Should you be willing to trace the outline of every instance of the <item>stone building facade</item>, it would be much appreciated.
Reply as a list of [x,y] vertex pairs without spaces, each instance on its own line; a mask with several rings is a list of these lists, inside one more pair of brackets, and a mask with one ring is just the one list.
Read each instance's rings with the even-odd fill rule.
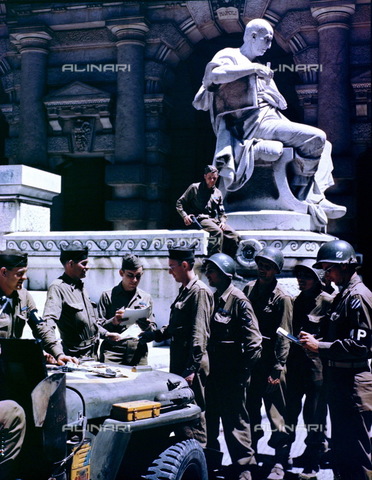
[[62,178],[62,194],[53,201],[52,230],[110,230],[183,228],[174,208],[175,201],[190,182],[200,179],[204,165],[211,162],[215,141],[207,113],[194,110],[190,103],[200,85],[205,65],[219,48],[240,45],[245,24],[252,18],[263,17],[274,26],[275,42],[266,59],[276,69],[275,80],[289,103],[287,117],[323,128],[332,144],[336,184],[328,193],[328,199],[347,206],[348,212],[345,217],[329,224],[328,232],[353,242],[358,248],[363,249],[368,217],[366,202],[368,198],[371,163],[368,153],[370,146],[370,0],[204,0],[200,1],[159,1],[33,2],[8,1],[0,4],[0,158],[2,164],[22,164],[59,174]]

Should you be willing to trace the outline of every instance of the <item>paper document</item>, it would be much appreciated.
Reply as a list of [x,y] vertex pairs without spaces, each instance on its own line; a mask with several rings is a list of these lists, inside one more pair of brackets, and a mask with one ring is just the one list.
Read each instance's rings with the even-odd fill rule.
[[287,338],[291,341],[301,346],[301,343],[299,339],[293,335],[291,335],[291,334],[281,327],[279,327],[276,332],[281,335]]
[[150,306],[147,306],[149,307],[137,309],[123,308],[125,311],[123,315],[123,320],[122,318],[123,325],[129,326],[134,324],[137,320],[142,319],[147,319],[150,315]]
[[142,329],[135,323],[130,326],[124,331],[120,334],[120,338],[123,340],[132,339],[138,339],[138,335],[142,332]]

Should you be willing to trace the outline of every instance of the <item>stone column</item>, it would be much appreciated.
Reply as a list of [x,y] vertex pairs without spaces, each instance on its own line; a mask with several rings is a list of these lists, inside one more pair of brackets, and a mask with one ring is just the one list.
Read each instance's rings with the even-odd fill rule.
[[43,103],[43,98],[45,94],[47,67],[48,43],[52,38],[47,28],[35,27],[14,29],[10,36],[12,42],[15,43],[21,55],[21,79],[19,132],[17,158],[17,163],[44,168],[48,167],[47,144],[47,121]]
[[339,2],[329,1],[319,6],[319,2],[310,2],[315,5],[311,8],[312,15],[318,21],[319,43],[319,63],[321,67],[319,74],[318,99],[318,126],[326,132],[329,139],[333,145],[333,154],[338,155],[347,153],[350,147],[351,139],[349,84],[349,34],[350,22],[355,10],[355,6],[351,0],[348,4],[335,5]]
[[106,22],[107,26],[117,39],[117,90],[115,136],[115,164],[107,167],[106,172],[106,183],[113,188],[113,200],[108,202],[106,206],[106,219],[112,221],[115,229],[136,228],[143,228],[146,212],[145,171],[144,167],[146,143],[145,138],[145,117],[144,94],[145,87],[144,58],[145,35],[149,29],[144,17],[134,17]]
[[[146,228],[150,229],[161,228],[165,228],[169,217],[169,173],[167,169],[168,156],[170,152],[169,123],[171,120],[170,114],[172,106],[164,94],[145,94],[146,123],[146,137],[147,149],[146,162],[147,184],[147,198],[149,201],[147,212],[147,223]],[[171,208],[175,208],[172,204]]]

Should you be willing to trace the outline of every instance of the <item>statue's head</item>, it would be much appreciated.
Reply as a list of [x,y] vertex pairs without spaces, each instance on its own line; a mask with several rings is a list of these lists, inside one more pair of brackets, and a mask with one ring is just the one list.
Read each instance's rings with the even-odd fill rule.
[[273,29],[269,22],[263,19],[252,19],[246,26],[244,36],[244,44],[248,46],[253,50],[254,56],[262,56],[266,50],[270,48],[273,37]]

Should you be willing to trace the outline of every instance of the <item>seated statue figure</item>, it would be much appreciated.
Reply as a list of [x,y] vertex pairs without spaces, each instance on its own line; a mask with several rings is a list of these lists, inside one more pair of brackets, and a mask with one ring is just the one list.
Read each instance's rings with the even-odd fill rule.
[[346,207],[335,204],[326,199],[324,193],[326,189],[334,184],[332,175],[333,165],[331,155],[331,145],[326,139],[326,133],[315,127],[290,121],[280,112],[288,107],[273,79],[273,72],[269,66],[254,61],[257,57],[261,56],[271,47],[273,32],[271,25],[263,19],[254,19],[246,25],[243,45],[239,48],[226,48],[219,51],[207,65],[201,87],[192,103],[196,109],[210,111],[212,125],[217,139],[213,163],[218,169],[220,177],[219,188],[224,196],[229,192],[235,192],[245,185],[252,175],[255,159],[275,161],[282,155],[283,147],[292,147],[294,152],[291,175],[289,182],[292,193],[298,200],[307,204],[309,213],[317,216],[320,222],[341,217],[346,213]]

